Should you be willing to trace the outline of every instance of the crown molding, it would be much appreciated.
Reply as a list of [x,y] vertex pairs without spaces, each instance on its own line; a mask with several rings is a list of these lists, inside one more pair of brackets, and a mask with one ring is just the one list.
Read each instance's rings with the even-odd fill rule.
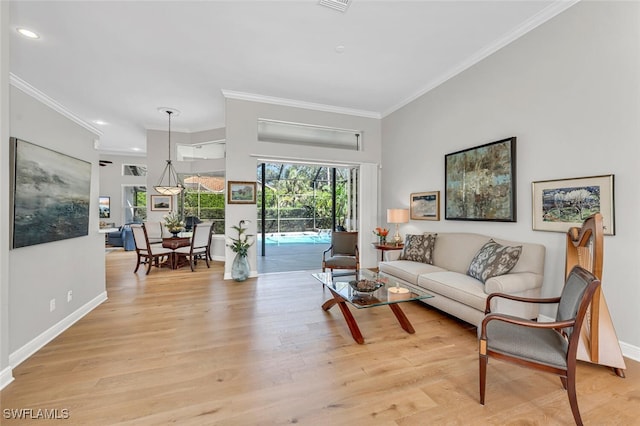
[[435,79],[417,93],[406,98],[397,104],[387,110],[382,112],[382,117],[385,117],[396,111],[454,77],[529,32],[579,2],[581,0],[558,0],[553,3],[493,43],[480,50],[470,57],[453,68],[448,72]]
[[9,79],[9,83],[13,86],[41,102],[55,111],[98,136],[102,136],[103,132],[88,123],[76,115],[56,101],[31,85],[14,74],[10,72]]
[[378,112],[354,109],[314,103],[294,100],[241,92],[232,91],[223,89],[222,93],[225,98],[272,104],[276,105],[300,108],[333,113],[364,117],[367,118],[381,119],[382,115]]

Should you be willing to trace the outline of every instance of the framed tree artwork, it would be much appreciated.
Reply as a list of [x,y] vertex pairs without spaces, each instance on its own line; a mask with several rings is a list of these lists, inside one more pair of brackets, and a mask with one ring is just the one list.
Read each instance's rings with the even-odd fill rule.
[[516,136],[445,155],[445,219],[452,220],[487,221],[516,222]]
[[614,206],[614,174],[608,175],[540,181],[532,182],[533,230],[565,232],[572,227],[581,227],[585,219],[597,212],[602,214],[603,227],[604,235],[615,235]]

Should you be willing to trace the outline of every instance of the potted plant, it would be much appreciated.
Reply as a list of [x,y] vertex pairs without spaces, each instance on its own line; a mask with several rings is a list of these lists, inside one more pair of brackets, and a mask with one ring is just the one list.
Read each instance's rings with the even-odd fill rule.
[[164,216],[165,226],[169,232],[173,234],[173,237],[177,237],[179,232],[183,230],[185,223],[178,217],[177,213],[171,213]]
[[231,242],[226,245],[236,254],[232,266],[231,274],[233,279],[236,281],[243,281],[247,279],[249,275],[249,264],[247,258],[248,250],[254,243],[248,239],[254,235],[246,234],[247,228],[243,226],[247,221],[241,219],[238,225],[230,227],[235,230],[238,234],[237,238],[229,238]]

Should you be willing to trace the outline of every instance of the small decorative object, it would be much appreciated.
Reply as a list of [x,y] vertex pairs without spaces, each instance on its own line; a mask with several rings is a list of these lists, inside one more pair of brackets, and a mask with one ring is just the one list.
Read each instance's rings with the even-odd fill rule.
[[615,235],[614,210],[614,174],[597,176],[532,182],[533,204],[533,230],[566,232],[572,227],[581,227],[583,222],[593,214],[599,212],[602,216],[604,235]]
[[410,216],[411,220],[427,220],[440,221],[440,191],[434,191],[430,192],[411,193],[410,197]]
[[171,213],[164,216],[165,226],[169,232],[173,234],[173,237],[177,237],[179,232],[183,230],[184,226],[184,222],[180,219],[176,213]]
[[399,282],[396,281],[395,286],[387,287],[387,297],[389,301],[396,301],[409,299],[411,296],[411,292],[408,288],[400,287]]
[[386,238],[389,232],[389,230],[385,228],[378,227],[372,232],[378,237],[379,243],[380,244],[385,244],[386,242]]
[[445,155],[445,219],[450,220],[489,221],[516,222],[516,136]]
[[350,287],[357,292],[366,293],[371,293],[375,291],[385,285],[383,282],[373,280],[363,279],[358,280],[353,280],[349,282]]
[[231,272],[232,278],[236,281],[243,281],[248,278],[250,269],[247,257],[249,247],[253,246],[253,241],[249,242],[249,237],[254,236],[246,233],[247,228],[243,226],[246,221],[242,219],[237,226],[231,226],[238,234],[238,238],[230,238],[231,242],[227,245],[236,255],[232,264],[232,268]]

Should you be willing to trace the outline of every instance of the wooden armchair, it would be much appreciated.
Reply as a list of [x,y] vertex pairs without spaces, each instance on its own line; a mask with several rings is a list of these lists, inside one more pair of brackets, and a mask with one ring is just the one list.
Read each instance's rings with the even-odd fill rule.
[[[484,405],[487,367],[489,356],[522,366],[558,375],[564,388],[567,392],[574,419],[577,425],[583,425],[578,407],[575,382],[576,378],[576,358],[581,329],[588,307],[600,285],[600,281],[592,274],[577,265],[569,274],[560,297],[539,299],[525,298],[499,293],[490,294],[486,302],[486,315],[481,324],[479,332],[479,369],[480,403]],[[556,321],[544,323],[490,312],[491,298],[500,297],[525,303],[558,303]]]
[[343,269],[359,271],[358,232],[333,232],[331,236],[331,246],[323,252],[322,263],[322,271],[324,272],[329,268],[333,274],[333,269]]

